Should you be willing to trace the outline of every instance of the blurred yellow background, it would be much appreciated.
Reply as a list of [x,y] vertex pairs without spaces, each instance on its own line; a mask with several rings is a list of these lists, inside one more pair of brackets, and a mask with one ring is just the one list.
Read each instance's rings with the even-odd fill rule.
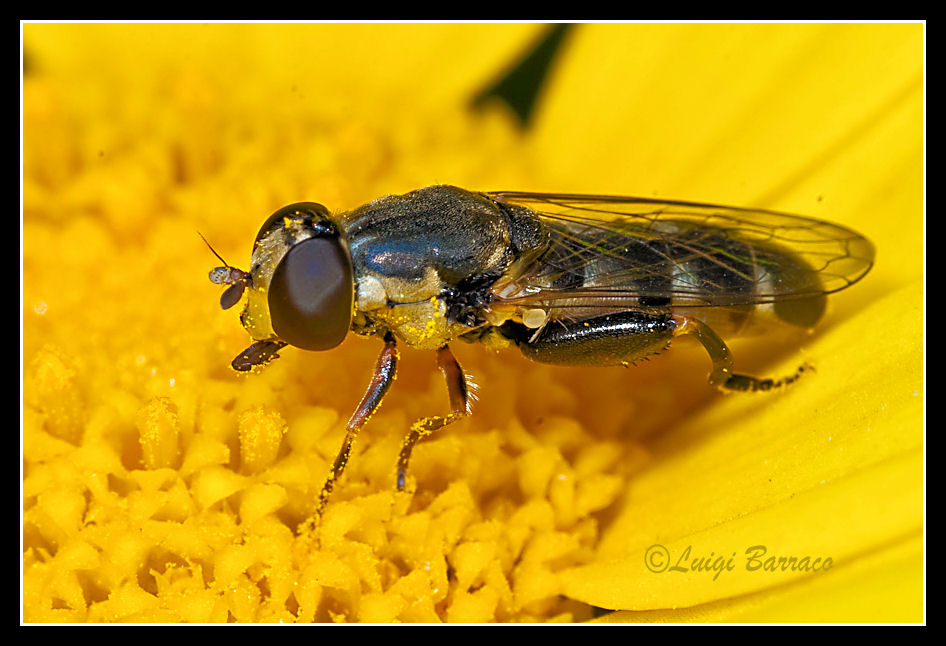
[[[585,621],[600,608],[624,610],[610,618],[629,621],[922,621],[924,25],[911,24],[588,24],[569,31],[525,130],[499,100],[472,110],[470,102],[543,36],[545,24],[43,24],[22,25],[23,621]],[[802,350],[817,372],[782,395],[722,398],[706,385],[707,358],[684,346],[631,371],[550,368],[456,343],[456,356],[482,387],[474,417],[418,445],[412,467],[418,491],[403,498],[392,493],[397,446],[412,420],[447,408],[445,388],[431,356],[403,350],[400,376],[384,407],[365,429],[316,540],[294,532],[307,517],[381,346],[353,338],[327,354],[292,350],[261,374],[239,378],[227,365],[248,342],[234,310],[222,312],[206,272],[217,264],[197,230],[234,266],[245,266],[260,222],[286,203],[313,199],[336,211],[438,182],[472,189],[631,194],[785,210],[846,224],[876,242],[878,263],[866,280],[832,298],[830,315]],[[834,554],[831,573],[676,577],[642,571],[644,550],[652,544],[738,552],[760,542],[783,554]],[[734,345],[737,369],[766,374],[788,373],[801,362],[796,341]]]

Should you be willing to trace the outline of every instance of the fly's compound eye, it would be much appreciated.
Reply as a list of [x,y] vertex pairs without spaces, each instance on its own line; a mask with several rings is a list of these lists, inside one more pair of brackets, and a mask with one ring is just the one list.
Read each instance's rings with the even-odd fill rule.
[[329,219],[329,211],[325,206],[312,202],[299,202],[282,207],[272,214],[262,225],[256,237],[254,245],[271,233],[275,229],[286,226],[286,222],[294,220],[302,220],[306,226],[314,228],[321,233],[328,233],[335,230]]
[[268,304],[273,329],[281,340],[305,350],[326,350],[338,346],[346,336],[352,321],[354,291],[353,270],[349,253],[337,234],[307,239],[294,245],[275,268],[268,290]]

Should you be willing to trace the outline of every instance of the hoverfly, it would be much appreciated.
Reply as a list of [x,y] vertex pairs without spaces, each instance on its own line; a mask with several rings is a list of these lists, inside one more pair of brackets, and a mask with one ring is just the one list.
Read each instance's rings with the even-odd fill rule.
[[357,433],[380,403],[396,376],[397,342],[435,352],[449,392],[450,414],[417,420],[403,442],[397,464],[397,488],[403,489],[412,448],[420,439],[471,413],[469,380],[448,347],[454,339],[480,343],[492,348],[518,348],[529,360],[577,367],[625,365],[665,349],[673,338],[688,333],[700,341],[712,360],[709,383],[728,391],[768,390],[795,380],[797,374],[777,381],[734,373],[729,349],[719,335],[734,335],[754,327],[762,314],[800,328],[814,327],[824,312],[827,295],[860,281],[873,265],[874,248],[866,238],[845,227],[809,218],[770,211],[630,197],[513,192],[472,192],[451,186],[431,186],[400,196],[386,196],[349,212],[332,214],[321,204],[304,202],[282,207],[265,221],[256,236],[248,273],[225,264],[210,273],[211,282],[230,285],[220,300],[226,310],[248,295],[240,320],[255,342],[234,359],[231,367],[242,372],[272,361],[287,344],[306,350],[327,350],[339,345],[349,332],[382,338],[384,344],[369,387],[348,423],[346,436],[320,494],[319,514],[346,466]]

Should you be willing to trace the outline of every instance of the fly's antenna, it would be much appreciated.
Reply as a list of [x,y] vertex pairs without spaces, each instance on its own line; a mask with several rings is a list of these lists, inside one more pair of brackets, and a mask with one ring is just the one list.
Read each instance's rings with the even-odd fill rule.
[[222,262],[224,266],[213,269],[209,274],[210,281],[215,284],[225,284],[231,286],[222,294],[220,302],[221,308],[225,310],[236,304],[241,298],[245,288],[252,285],[252,278],[250,273],[231,266],[216,251],[203,235],[198,231],[199,235],[214,255]]
[[231,269],[231,267],[220,255],[212,246],[202,234],[198,230],[197,232],[198,234],[208,247],[211,251],[223,264],[227,269]]

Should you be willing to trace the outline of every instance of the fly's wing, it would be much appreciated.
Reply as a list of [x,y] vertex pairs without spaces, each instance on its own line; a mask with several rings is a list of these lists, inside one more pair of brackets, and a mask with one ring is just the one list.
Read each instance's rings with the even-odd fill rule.
[[875,251],[869,241],[852,230],[823,221],[770,211],[630,197],[512,192],[485,193],[497,203],[527,207],[541,218],[550,231],[549,249],[532,263],[496,286],[495,297],[501,301],[539,307],[728,307],[814,297],[843,289],[861,279],[872,266]]

